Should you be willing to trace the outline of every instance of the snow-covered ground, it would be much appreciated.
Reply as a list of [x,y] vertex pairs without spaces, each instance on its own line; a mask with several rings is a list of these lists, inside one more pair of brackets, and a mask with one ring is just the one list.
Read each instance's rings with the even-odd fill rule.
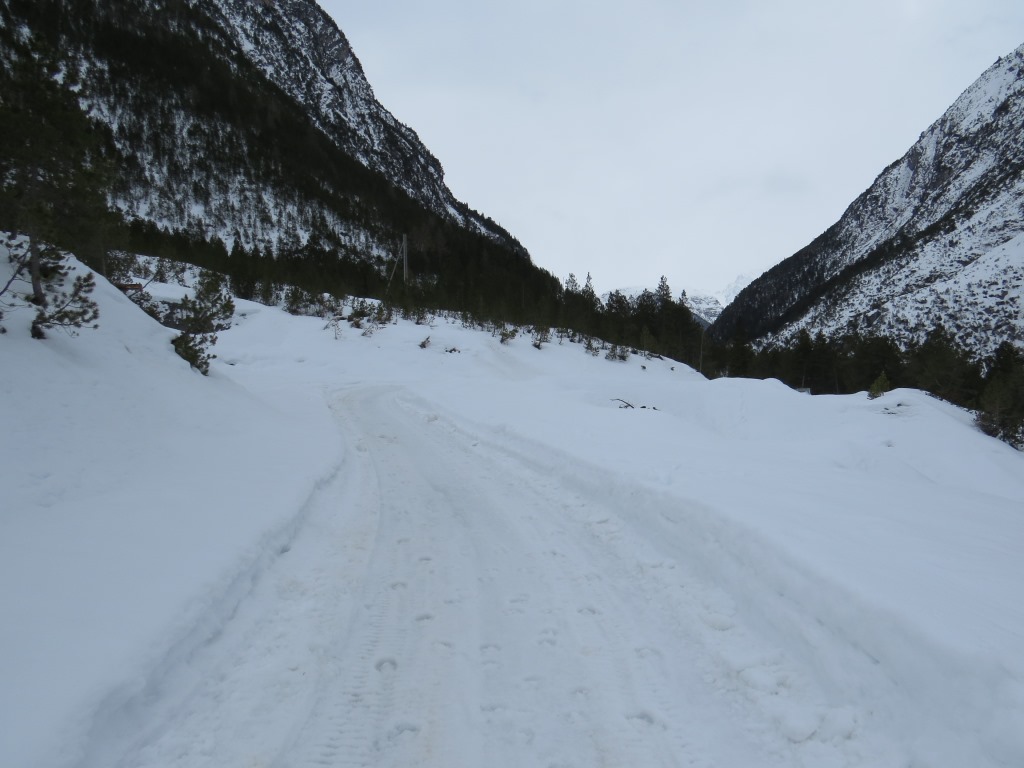
[[169,348],[171,335],[100,280],[101,330],[33,342],[12,313],[0,346],[0,765],[46,768],[452,766],[1022,766],[1024,751],[1024,455],[975,431],[969,414],[911,390],[880,397],[805,397],[773,381],[707,380],[668,360],[605,361],[568,342],[535,349],[524,336],[504,346],[492,335],[441,319],[428,327],[402,322],[363,333],[240,301],[235,326],[222,334],[210,378],[193,373]]

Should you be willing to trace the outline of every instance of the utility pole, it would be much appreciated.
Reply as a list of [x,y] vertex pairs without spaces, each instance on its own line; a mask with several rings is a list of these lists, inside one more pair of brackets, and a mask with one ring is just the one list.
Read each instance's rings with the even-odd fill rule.
[[702,327],[702,332],[700,344],[698,372],[702,374],[703,356],[704,336],[706,331],[706,327]]
[[403,284],[408,284],[408,254],[407,235],[403,234],[402,248],[403,264]]

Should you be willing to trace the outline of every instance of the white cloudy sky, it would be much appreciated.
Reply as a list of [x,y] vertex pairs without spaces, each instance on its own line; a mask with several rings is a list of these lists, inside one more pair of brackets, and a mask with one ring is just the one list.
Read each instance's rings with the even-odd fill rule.
[[501,223],[529,249],[535,262],[558,276],[593,274],[597,290],[655,284],[663,273],[673,288],[721,289],[741,273],[756,276],[803,246],[834,222],[885,166],[902,155],[918,137],[989,65],[1024,42],[1024,4],[1018,0],[595,0],[521,0],[497,3],[475,0],[319,0],[350,40],[381,103],[412,128],[445,166],[447,182],[457,197]]

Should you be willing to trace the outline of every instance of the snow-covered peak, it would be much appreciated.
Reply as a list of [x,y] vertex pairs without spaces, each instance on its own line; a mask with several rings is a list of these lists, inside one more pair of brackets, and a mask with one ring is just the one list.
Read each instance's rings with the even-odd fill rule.
[[745,275],[739,275],[729,284],[723,288],[714,291],[698,288],[689,288],[685,289],[686,298],[685,303],[702,324],[709,326],[714,323],[725,307],[729,305],[740,291],[750,283],[753,279]]
[[719,300],[723,307],[728,306],[743,289],[752,282],[754,278],[744,274],[740,274],[733,281],[723,288],[712,292],[710,294]]

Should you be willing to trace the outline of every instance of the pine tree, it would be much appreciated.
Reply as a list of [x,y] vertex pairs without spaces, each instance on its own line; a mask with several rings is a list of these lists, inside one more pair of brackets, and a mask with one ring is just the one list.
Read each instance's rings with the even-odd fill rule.
[[172,322],[182,333],[171,341],[177,354],[206,376],[211,362],[216,357],[210,350],[217,340],[217,332],[228,328],[235,309],[233,301],[225,289],[224,276],[204,270],[197,284],[194,297],[186,296],[174,310]]
[[667,309],[674,303],[671,290],[668,284],[666,276],[662,275],[655,293],[659,307],[663,312]]

